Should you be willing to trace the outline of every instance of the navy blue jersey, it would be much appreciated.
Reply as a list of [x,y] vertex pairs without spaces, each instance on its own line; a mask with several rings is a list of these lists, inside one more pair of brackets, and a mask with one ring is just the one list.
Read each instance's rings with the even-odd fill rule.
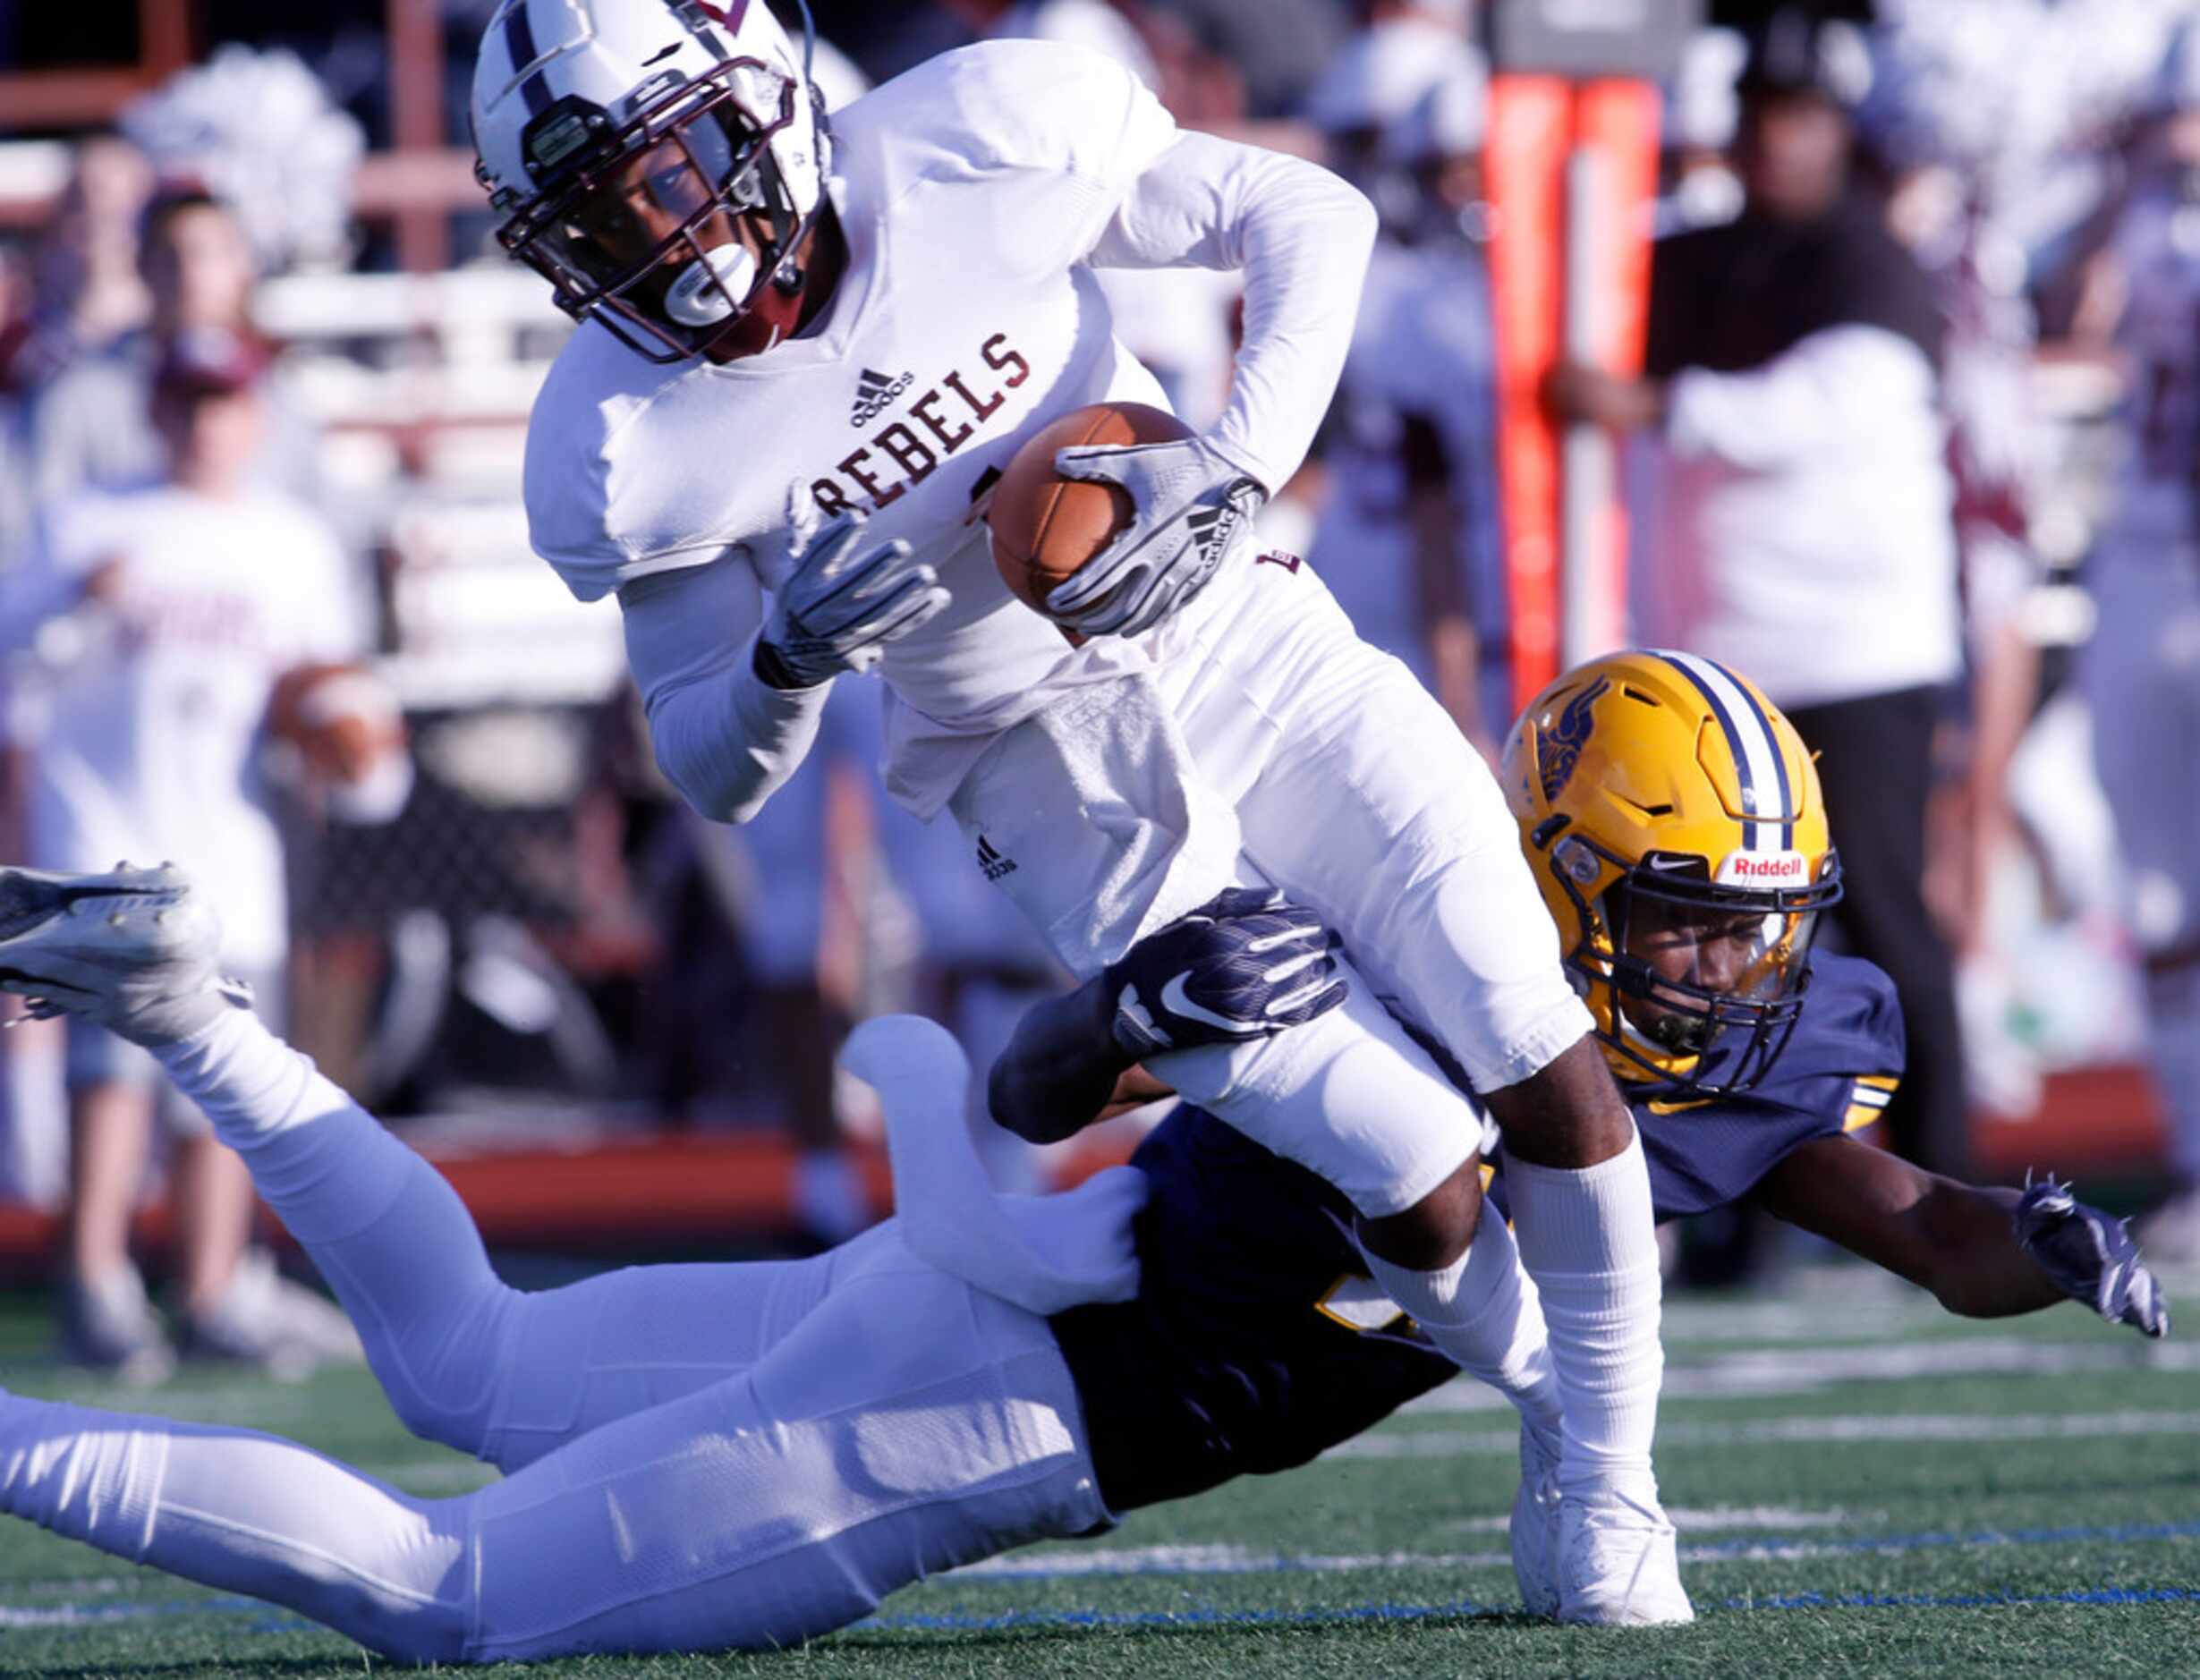
[[[1806,1141],[1862,1129],[1877,1118],[1899,1081],[1906,1049],[1902,1023],[1891,981],[1877,967],[1858,959],[1821,953],[1812,959],[1810,985],[1795,1031],[1763,1081],[1743,1095],[1695,1100],[1679,1092],[1661,1099],[1659,1088],[1622,1081],[1647,1157],[1656,1217],[1661,1222],[1705,1212],[1746,1197],[1782,1158]],[[1499,1208],[1506,1209],[1501,1154],[1490,1195]]]
[[1290,1469],[1372,1425],[1407,1399],[1457,1376],[1456,1365],[1409,1336],[1407,1321],[1365,1281],[1361,1260],[1338,1221],[1351,1217],[1350,1204],[1314,1175],[1278,1157],[1205,1111],[1185,1104],[1151,1133],[1132,1158],[1152,1185],[1134,1230],[1141,1262],[1141,1291],[1133,1302],[1075,1308],[1050,1320],[1080,1393],[1102,1496],[1116,1512],[1202,1491],[1236,1475]]
[[[1134,1302],[1074,1309],[1051,1322],[1080,1391],[1102,1495],[1117,1512],[1204,1490],[1236,1475],[1290,1469],[1356,1433],[1457,1373],[1372,1287],[1345,1231],[1353,1211],[1344,1197],[1311,1172],[1278,1158],[1206,1111],[1185,1104],[1155,1129],[1133,1158],[1152,1187],[1136,1226],[1142,1286]],[[1882,1108],[1901,1071],[1903,1040],[1891,984],[1870,964],[1822,954],[1796,1031],[1765,1082],[1744,1097],[1668,1102],[1631,1089],[1660,1220],[1696,1213],[1746,1195],[1782,1157],[1808,1141],[1861,1128]],[[1501,1159],[1490,1194],[1504,1207]]]

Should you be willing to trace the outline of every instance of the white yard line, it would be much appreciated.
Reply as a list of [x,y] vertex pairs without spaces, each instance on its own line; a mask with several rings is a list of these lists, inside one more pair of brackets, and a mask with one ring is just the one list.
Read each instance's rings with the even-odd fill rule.
[[[1948,1341],[1805,1347],[1793,1345],[1669,1359],[1661,1394],[1666,1400],[1788,1396],[1814,1392],[1852,1382],[1907,1380],[1988,1375],[2052,1377],[2153,1370],[2181,1372],[2200,1371],[2200,1343],[2048,1342],[2006,1336]],[[1400,1414],[1444,1414],[1501,1411],[1507,1404],[1493,1389],[1462,1379],[1409,1401]]]
[[[1703,1508],[1668,1507],[1667,1515],[1682,1532],[1773,1532],[1843,1527],[1864,1522],[1884,1520],[1884,1512],[1857,1513],[1840,1509],[1782,1506],[1751,1506]],[[1495,1515],[1438,1523],[1434,1529],[1442,1533],[1506,1532],[1510,1521],[1507,1515]]]
[[[1803,1442],[2007,1441],[2200,1434],[2200,1412],[2122,1411],[2091,1414],[1864,1414],[1727,1421],[1678,1421],[1661,1425],[1656,1437],[1658,1448]],[[1393,1430],[1375,1432],[1346,1441],[1321,1456],[1329,1459],[1401,1459],[1492,1455],[1517,1453],[1516,1431]]]
[[[1399,1551],[1357,1555],[1288,1554],[1223,1543],[1115,1548],[1092,1546],[990,1559],[953,1572],[962,1577],[1025,1580],[1150,1574],[1210,1576],[1397,1569],[1459,1570],[1510,1566],[1509,1553],[1492,1551],[1468,1553]],[[1808,1540],[1745,1540],[1684,1544],[1678,1550],[1685,1562],[1802,1561],[1863,1553],[1901,1554],[1924,1550],[2068,1545],[2098,1541],[2187,1540],[2195,1537],[2195,1525],[2188,1523],[1863,1535]],[[1730,1519],[1771,1516],[1814,1524],[1842,1522],[1839,1512],[1774,1510],[1689,1512],[1682,1528],[1742,1526]]]

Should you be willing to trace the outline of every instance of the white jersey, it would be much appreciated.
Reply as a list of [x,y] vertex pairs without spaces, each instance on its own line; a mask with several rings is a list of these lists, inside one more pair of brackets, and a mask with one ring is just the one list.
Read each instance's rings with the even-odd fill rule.
[[2129,293],[2119,338],[2129,354],[2132,378],[2127,402],[2127,451],[2109,530],[2111,545],[2119,554],[2148,549],[2167,556],[2188,549],[2200,537],[2195,505],[2200,492],[2200,208],[2159,190],[2136,196],[2115,240]]
[[[786,503],[791,484],[809,485],[823,514],[863,510],[876,538],[907,539],[953,596],[947,610],[887,649],[880,672],[897,700],[889,726],[888,787],[921,815],[935,811],[988,740],[1067,689],[1150,663],[1138,646],[1105,637],[1073,651],[1054,626],[1010,597],[991,563],[978,504],[1023,440],[1066,411],[1106,398],[1164,403],[1159,384],[1118,343],[1088,258],[1222,267],[1257,261],[1258,230],[1202,225],[1174,199],[1127,226],[1132,184],[1180,142],[1253,160],[1236,176],[1219,176],[1199,210],[1230,215],[1280,171],[1323,193],[1349,191],[1311,165],[1177,132],[1165,110],[1133,76],[1100,55],[1051,43],[1003,40],[942,55],[839,113],[831,191],[851,251],[837,295],[812,330],[742,361],[649,364],[599,328],[583,327],[562,352],[531,420],[525,487],[533,544],[584,601],[670,573],[726,563],[771,590],[792,564]],[[1278,485],[1303,454],[1336,369],[1292,343],[1253,397],[1237,396],[1210,438],[1264,484]],[[1292,308],[1351,307],[1320,275]],[[1346,286],[1356,285],[1359,258],[1346,228],[1328,242],[1345,251]],[[1305,360],[1320,388],[1303,396],[1286,362]],[[735,611],[743,588],[708,600]],[[1274,425],[1253,412],[1294,408]]]
[[[76,870],[173,860],[189,870],[221,912],[226,955],[243,967],[273,967],[286,949],[286,905],[281,837],[260,793],[256,758],[273,683],[294,665],[353,658],[362,643],[358,601],[346,560],[326,529],[302,505],[269,493],[217,503],[174,488],[86,495],[64,504],[49,518],[46,539],[21,573],[4,635],[7,646],[35,650],[29,668],[36,692],[29,809],[33,863]],[[112,564],[97,606],[78,606],[85,579]]]

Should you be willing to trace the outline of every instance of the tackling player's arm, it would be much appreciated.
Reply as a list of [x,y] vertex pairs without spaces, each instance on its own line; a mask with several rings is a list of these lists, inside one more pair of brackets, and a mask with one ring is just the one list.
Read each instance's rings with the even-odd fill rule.
[[1847,1135],[1814,1139],[1787,1155],[1759,1186],[1759,1198],[1774,1215],[1826,1238],[1927,1289],[1952,1313],[1994,1318],[2034,1311],[2068,1297],[2153,1336],[2167,1334],[2169,1318],[2152,1278],[2118,1221],[2073,1199],[2052,1181],[2024,1190],[1972,1185],[1935,1175]]
[[1234,888],[1143,939],[1094,980],[1028,1011],[989,1077],[989,1105],[998,1123],[1034,1144],[1058,1141],[1113,1112],[1169,1094],[1169,1088],[1137,1065],[1159,1052],[1249,1041],[1312,1020],[1343,1001],[1347,984],[1338,973],[1328,931],[1312,914],[1263,889]]

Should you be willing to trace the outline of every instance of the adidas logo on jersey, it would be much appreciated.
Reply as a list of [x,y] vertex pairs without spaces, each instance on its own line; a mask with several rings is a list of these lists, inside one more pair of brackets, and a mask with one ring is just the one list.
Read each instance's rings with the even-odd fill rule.
[[852,407],[851,426],[862,427],[878,418],[892,402],[913,383],[913,375],[906,371],[896,377],[865,369],[859,372],[858,390]]
[[977,861],[988,882],[997,881],[1017,869],[1015,862],[999,853],[986,837],[981,835],[977,844]]

